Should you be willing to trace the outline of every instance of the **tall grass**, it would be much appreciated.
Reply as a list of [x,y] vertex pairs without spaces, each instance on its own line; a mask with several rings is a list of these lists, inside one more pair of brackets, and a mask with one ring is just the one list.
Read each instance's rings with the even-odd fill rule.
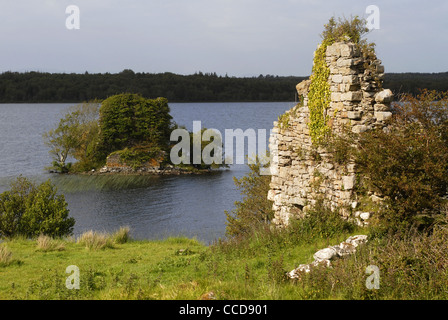
[[120,227],[120,229],[111,234],[103,232],[99,232],[91,230],[85,232],[78,237],[77,243],[84,245],[87,249],[92,250],[100,250],[108,248],[113,248],[115,244],[121,244],[125,243],[130,239],[129,235],[130,229],[129,227]]
[[6,266],[9,265],[12,261],[12,252],[5,246],[7,245],[0,245],[0,267]]
[[61,251],[65,249],[65,245],[62,241],[58,241],[49,236],[45,235],[40,235],[37,239],[36,241],[37,245],[37,249],[40,251],[46,252],[51,251]]

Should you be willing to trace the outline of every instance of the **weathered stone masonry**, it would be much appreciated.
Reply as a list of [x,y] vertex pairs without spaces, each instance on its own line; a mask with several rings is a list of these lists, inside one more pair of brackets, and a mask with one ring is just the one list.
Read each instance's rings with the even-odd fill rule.
[[[295,215],[302,216],[315,203],[319,196],[323,197],[332,209],[337,209],[345,217],[356,211],[357,203],[356,195],[353,191],[356,181],[356,168],[354,163],[349,162],[343,165],[332,162],[329,152],[321,147],[313,146],[308,126],[309,118],[308,99],[309,79],[297,84],[298,95],[302,96],[302,102],[287,112],[289,117],[287,126],[275,121],[270,140],[270,149],[272,154],[271,167],[272,177],[268,199],[272,200],[275,213],[274,223],[278,225],[287,225],[290,218]],[[334,134],[340,133],[345,126],[355,133],[360,133],[378,126],[384,127],[387,119],[391,117],[390,106],[392,91],[381,89],[384,70],[380,60],[363,58],[356,45],[349,42],[338,42],[326,47],[326,63],[330,70],[329,81],[331,96],[329,108],[325,111],[329,120],[328,125]],[[358,213],[358,221],[368,218],[369,213]]]

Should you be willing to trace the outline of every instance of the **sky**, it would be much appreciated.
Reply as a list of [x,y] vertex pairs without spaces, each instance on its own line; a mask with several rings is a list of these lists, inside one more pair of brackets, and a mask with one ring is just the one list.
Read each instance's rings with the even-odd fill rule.
[[[324,24],[331,18],[358,16],[367,19],[372,14],[365,11],[369,5],[375,5],[379,10],[379,28],[373,29],[366,36],[368,41],[376,43],[376,51],[387,72],[448,72],[448,0],[409,1],[397,0],[392,1],[360,0],[356,1],[290,0],[71,0],[0,0],[0,72],[11,71],[23,72],[34,71],[57,73],[117,73],[125,69],[131,69],[136,72],[190,74],[199,72],[240,77],[264,75],[293,76],[308,76],[311,72],[313,53],[319,43]],[[75,5],[79,10],[79,29],[67,28],[67,21],[73,27],[73,11],[65,12],[69,5]]]

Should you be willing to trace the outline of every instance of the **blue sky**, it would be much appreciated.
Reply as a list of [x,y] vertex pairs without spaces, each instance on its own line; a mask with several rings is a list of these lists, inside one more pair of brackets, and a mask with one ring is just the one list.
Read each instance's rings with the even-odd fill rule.
[[[137,72],[191,74],[200,71],[232,76],[256,76],[260,74],[306,76],[311,72],[313,53],[320,41],[319,35],[330,17],[357,16],[367,18],[366,7],[374,4],[380,9],[380,29],[371,31],[367,36],[367,40],[375,42],[378,57],[382,60],[387,72],[448,72],[448,0],[424,1],[381,1],[265,0],[58,0],[2,0],[0,13],[1,29],[0,71],[27,71],[91,73],[118,72],[124,69],[131,69]],[[80,11],[80,30],[67,30],[65,23],[68,16],[65,12],[68,5],[77,5]]]

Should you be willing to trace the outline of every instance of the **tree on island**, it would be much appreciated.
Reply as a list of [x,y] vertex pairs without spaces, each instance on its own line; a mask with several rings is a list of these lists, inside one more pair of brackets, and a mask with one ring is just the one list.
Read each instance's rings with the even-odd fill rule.
[[[171,132],[178,127],[172,120],[167,98],[147,99],[138,94],[124,93],[112,96],[102,101],[95,100],[73,107],[60,121],[57,127],[43,134],[45,143],[50,147],[50,154],[54,157],[53,166],[48,169],[61,173],[76,172],[84,172],[100,168],[105,165],[108,157],[112,155],[118,155],[121,162],[135,169],[153,160],[163,165],[170,164],[169,152],[173,145],[170,139]],[[205,169],[216,168],[216,165],[200,163],[202,165],[181,165],[185,169]],[[71,157],[77,160],[73,165],[66,160]],[[203,143],[201,149],[206,148]]]

